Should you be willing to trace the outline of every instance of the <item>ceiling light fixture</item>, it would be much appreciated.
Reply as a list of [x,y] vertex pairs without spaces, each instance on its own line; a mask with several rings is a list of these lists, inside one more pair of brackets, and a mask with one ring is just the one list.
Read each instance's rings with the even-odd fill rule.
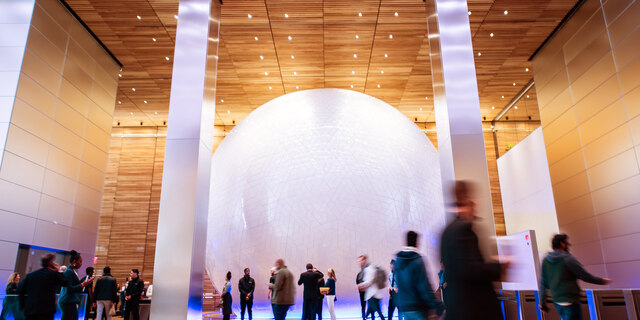
[[377,88],[381,88],[381,85],[379,84],[377,84]]
[[495,108],[495,106],[491,106],[491,109],[494,110]]
[[528,72],[529,70],[529,68],[525,68],[525,72]]
[[293,55],[291,55],[291,59],[295,59],[295,56]]
[[119,77],[122,77],[122,74],[118,74]]
[[158,115],[158,114],[157,110],[155,113],[154,111],[154,115]]
[[357,14],[359,15],[357,16],[362,17],[362,13],[361,12]]
[[479,51],[477,55],[480,56],[483,54],[480,52]]
[[149,102],[146,100],[142,101],[146,104]]
[[174,15],[174,18],[177,19],[178,19],[178,15]]
[[258,41],[259,38],[256,36],[254,38],[255,41]]
[[503,96],[502,94],[501,99],[504,99],[504,95]]
[[249,14],[247,15],[250,20],[252,17],[252,16],[253,15]]
[[224,99],[220,99],[222,100],[219,102],[224,103]]
[[165,58],[168,62],[170,59],[169,57],[165,57]]
[[120,101],[118,101],[118,104],[122,104],[122,102]]
[[516,86],[516,83],[514,81],[513,86]]
[[494,37],[494,33],[490,33],[490,37]]
[[227,114],[230,114],[232,112],[229,110],[227,110]]
[[143,19],[141,17],[141,16],[138,15],[137,18],[139,20]]
[[419,109],[419,111],[422,111],[423,110],[421,106]]
[[131,88],[133,89],[131,90],[135,92],[137,90],[135,88]]
[[292,40],[292,37],[290,36],[288,36],[288,40]]
[[508,14],[508,10],[505,10],[504,13],[504,15],[507,15]]
[[353,83],[352,85],[351,83],[350,88],[352,88],[353,90],[354,87]]
[[271,90],[272,90],[272,86],[269,86],[268,89]]
[[286,12],[284,15],[285,18],[289,18],[289,16]]
[[526,98],[529,98],[531,96],[527,95],[526,94]]
[[260,58],[262,61],[264,58],[264,56],[261,55]]
[[428,100],[428,97],[425,97],[425,100]]
[[297,89],[295,90],[299,89],[299,86],[294,87]]
[[355,74],[355,71],[350,72],[353,74]]
[[513,108],[517,110],[519,108],[517,106],[513,106],[515,107]]
[[152,38],[152,41],[155,42],[158,40],[156,38]]
[[389,37],[389,39],[393,39],[393,35],[391,34],[387,37]]
[[380,74],[384,74],[384,70],[379,71],[382,73]]
[[398,16],[398,12],[396,12],[393,14],[397,17]]
[[355,35],[355,38],[358,39],[359,39],[359,35]]
[[385,58],[388,58],[388,54],[386,52],[384,55]]
[[468,11],[468,12],[469,17],[472,13],[471,11]]
[[355,58],[357,58],[357,54],[354,53],[353,56]]
[[132,112],[130,112],[130,115],[134,115],[134,113]]
[[268,76],[268,72],[264,72],[264,75],[267,76]]
[[294,71],[293,74],[295,76],[297,76],[297,72]]

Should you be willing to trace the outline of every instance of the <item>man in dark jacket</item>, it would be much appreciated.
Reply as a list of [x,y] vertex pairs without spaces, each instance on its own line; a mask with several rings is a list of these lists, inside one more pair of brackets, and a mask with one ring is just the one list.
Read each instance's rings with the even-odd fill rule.
[[476,219],[475,210],[475,204],[469,198],[470,186],[464,181],[457,181],[454,190],[457,203],[456,204],[457,217],[444,230],[441,241],[441,256],[447,276],[447,284],[448,295],[446,320],[492,320],[503,319],[502,312],[493,285],[493,281],[499,281],[509,264],[489,263],[485,262],[480,250],[477,236],[473,230],[472,222]]
[[397,253],[394,267],[397,292],[393,299],[399,310],[406,320],[426,320],[429,314],[429,310],[434,310],[438,315],[442,315],[444,309],[442,304],[435,296],[427,275],[426,268],[423,258],[417,251],[417,242],[418,234],[412,230],[407,233],[407,246],[401,251]]
[[303,320],[312,320],[315,318],[316,310],[320,294],[319,287],[319,279],[323,278],[323,275],[320,271],[314,270],[313,266],[310,263],[306,265],[307,271],[302,273],[301,274],[297,285],[304,285],[303,298]]
[[569,245],[567,234],[558,234],[553,237],[552,244],[553,252],[548,253],[543,261],[542,268],[542,274],[540,284],[540,291],[541,295],[539,308],[545,312],[548,311],[546,303],[547,289],[551,290],[551,295],[556,309],[563,320],[582,320],[580,300],[580,294],[581,290],[577,282],[578,279],[591,283],[604,285],[610,283],[610,279],[597,277],[592,275],[584,269],[580,263],[574,256],[569,253]]
[[242,320],[244,320],[245,309],[248,309],[249,320],[252,320],[252,314],[253,296],[255,287],[255,283],[254,279],[250,277],[250,269],[245,267],[244,271],[244,275],[239,281],[238,286],[240,293],[241,317]]
[[[84,318],[89,319],[93,306],[95,302],[93,294],[93,287],[94,283],[92,281],[90,284],[83,288],[82,293],[87,294],[87,298],[85,304],[86,308],[85,309],[85,314]],[[80,279],[80,282],[83,282],[90,278],[93,278],[94,272],[94,267],[87,267],[85,270],[85,276]]]
[[131,280],[129,282],[125,291],[125,299],[126,303],[125,308],[124,320],[129,320],[131,314],[134,320],[139,320],[139,304],[144,289],[144,285],[143,281],[139,277],[139,273],[138,269],[132,269],[130,273]]
[[102,320],[102,315],[106,313],[106,319],[111,320],[110,311],[114,303],[116,303],[118,299],[118,288],[116,279],[111,274],[111,270],[109,266],[103,268],[103,275],[96,282],[94,292],[94,297],[97,305],[96,318],[98,320]]
[[[361,255],[363,256],[358,257],[358,262],[361,268],[360,272],[357,274],[356,279],[356,285],[358,286],[364,282],[364,271],[367,266],[368,266],[367,257],[366,255]],[[362,319],[365,320],[366,314],[366,306],[367,306],[365,298],[365,292],[359,290],[359,296],[361,308],[361,311]]]

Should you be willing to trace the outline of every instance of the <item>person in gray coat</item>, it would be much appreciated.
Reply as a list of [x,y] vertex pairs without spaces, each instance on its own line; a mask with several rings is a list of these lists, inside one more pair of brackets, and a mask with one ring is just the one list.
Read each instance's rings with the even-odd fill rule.
[[273,307],[275,320],[285,320],[289,307],[294,304],[295,286],[293,274],[290,272],[282,259],[278,259],[275,264],[277,270],[275,283],[270,285],[270,289],[273,291],[271,300]]
[[103,276],[99,278],[96,282],[94,290],[94,297],[97,305],[96,318],[98,320],[102,320],[104,313],[107,320],[111,320],[112,318],[110,311],[118,299],[118,287],[116,279],[111,274],[111,270],[109,266],[103,268]]

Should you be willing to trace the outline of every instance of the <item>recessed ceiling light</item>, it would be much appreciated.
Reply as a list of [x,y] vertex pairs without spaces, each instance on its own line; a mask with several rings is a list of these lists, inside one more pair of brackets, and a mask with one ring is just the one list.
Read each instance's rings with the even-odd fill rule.
[[157,115],[158,114],[157,110],[155,113],[154,111],[154,115]]
[[149,102],[146,100],[142,101],[146,104]]
[[174,18],[177,19],[178,19],[178,15],[174,15]]
[[272,90],[272,86],[269,86],[268,89],[271,90]]
[[380,74],[384,74],[384,70],[379,71],[382,73]]
[[299,86],[294,87],[297,89],[299,89]]
[[249,14],[247,15],[250,20],[252,17],[252,16],[253,15]]
[[291,59],[295,59],[295,56],[293,55],[291,55]]
[[137,90],[135,88],[131,88],[133,89],[131,90],[135,92]]
[[490,33],[490,37],[494,37],[494,33]]
[[393,14],[397,17],[398,16],[398,12],[396,12]]
[[286,12],[284,15],[285,18],[289,18],[289,16]]
[[227,113],[230,114],[232,112],[229,110],[227,110]]
[[479,53],[476,55],[481,56],[482,55],[481,52],[477,52]]
[[290,36],[288,36],[288,40],[292,40],[292,37]]
[[223,103],[224,103],[224,99],[221,99],[220,102]]
[[526,94],[526,98],[529,98],[531,96],[527,95]]
[[504,95],[502,95],[501,98],[504,99]]
[[350,88],[352,88],[353,90],[354,87],[353,83],[352,85],[351,83]]
[[132,112],[130,112],[130,115],[134,115],[134,113]]
[[354,53],[353,56],[355,58],[357,58],[357,54]]
[[389,37],[389,39],[393,39],[393,35],[391,34],[387,37]]
[[120,101],[118,101],[118,104],[122,104],[122,102]]
[[165,57],[165,58],[168,62],[170,59],[169,57]]
[[139,20],[143,19],[141,17],[141,16],[138,15],[137,18]]
[[508,10],[505,10],[504,13],[504,15],[507,15],[508,14]]
[[470,11],[468,11],[468,15],[471,15],[473,13]]
[[357,14],[359,15],[357,16],[362,17],[362,13],[361,12]]
[[118,74],[119,77],[122,77],[122,74]]
[[385,58],[388,58],[388,54],[386,52],[384,55]]
[[297,76],[297,72],[294,71],[293,74],[295,76]]
[[428,97],[425,97],[425,100],[428,100]]
[[513,106],[515,107],[513,108],[517,110],[519,108],[517,106]]
[[377,84],[377,88],[380,88],[382,86],[379,84]]
[[359,39],[359,35],[355,35],[355,38],[358,39]]
[[264,59],[264,56],[261,55],[259,58],[262,60]]
[[353,71],[350,73],[355,74],[355,71],[351,70]]
[[254,38],[255,41],[258,41],[259,38],[256,36]]
[[516,83],[514,81],[513,86],[516,86]]
[[525,71],[528,72],[529,70],[529,68],[525,68]]
[[421,106],[419,109],[419,111],[422,111],[423,110]]
[[158,40],[156,38],[152,38],[152,41],[155,42]]
[[491,109],[494,110],[495,108],[495,106],[492,106]]
[[268,72],[264,72],[264,75],[267,76],[268,76]]

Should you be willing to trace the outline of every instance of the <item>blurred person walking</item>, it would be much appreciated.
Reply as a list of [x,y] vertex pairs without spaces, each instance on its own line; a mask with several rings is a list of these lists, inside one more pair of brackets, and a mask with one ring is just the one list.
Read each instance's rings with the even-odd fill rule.
[[[365,295],[365,299],[367,302],[367,310],[365,316],[365,320],[371,313],[372,320],[375,320],[375,312],[379,314],[381,320],[386,320],[381,312],[380,301],[384,297],[387,277],[384,271],[370,264],[368,264],[364,269],[364,275],[363,282],[358,286],[359,290],[364,291]],[[365,254],[359,257],[360,265],[366,264],[367,260]]]
[[232,287],[231,281],[232,275],[230,271],[228,271],[225,278],[225,284],[221,292],[222,302],[222,308],[223,320],[229,320],[232,313],[232,297],[231,293]]
[[592,275],[584,269],[582,265],[569,251],[570,245],[567,234],[556,234],[552,240],[552,245],[553,251],[548,253],[542,264],[542,274],[540,284],[540,291],[541,295],[539,308],[546,313],[548,309],[546,302],[547,294],[547,290],[551,291],[551,296],[556,309],[563,320],[582,320],[582,313],[580,299],[581,290],[577,282],[578,279],[590,283],[604,285],[608,284],[612,281],[607,278],[601,278]]
[[335,309],[336,293],[335,285],[337,280],[334,269],[329,268],[327,273],[328,278],[324,286],[329,288],[329,289],[326,295],[329,312],[330,316],[331,316],[331,320],[336,320]]
[[302,320],[313,320],[315,317],[320,294],[319,287],[319,281],[324,275],[320,272],[314,269],[312,264],[308,263],[306,266],[306,271],[300,274],[298,285],[304,285],[303,298],[303,305]]
[[[272,267],[270,270],[270,274],[271,274],[269,281],[268,288],[267,300],[271,302],[272,297],[272,291],[273,291],[271,287],[274,283],[275,284],[276,273],[277,271],[276,267]],[[274,304],[272,303],[271,303],[272,313],[275,314]]]
[[139,303],[142,297],[143,292],[144,288],[144,282],[139,278],[139,269],[132,269],[130,273],[130,280],[127,284],[125,291],[125,301],[124,320],[129,320],[131,314],[134,320],[139,320]]
[[[363,281],[364,283],[364,272],[365,268],[369,265],[367,260],[367,256],[365,255],[361,255],[363,256],[358,257],[358,262],[361,268],[359,272],[356,277],[356,286],[359,287],[359,286]],[[365,292],[362,290],[358,289],[361,308],[361,311],[362,319],[365,320],[366,310],[367,302],[366,304],[365,296]]]
[[399,310],[397,303],[397,296],[398,290],[396,274],[395,269],[395,260],[392,259],[390,263],[389,284],[390,284],[389,291],[388,315],[389,320],[393,319],[393,316],[395,309],[398,309],[398,316],[399,320],[402,319],[402,314]]
[[111,269],[109,266],[105,266],[103,270],[103,274],[96,282],[94,292],[94,296],[96,303],[96,320],[102,320],[104,314],[107,320],[112,320],[112,308],[115,314],[115,309],[114,305],[118,300],[118,287],[116,279],[111,274]]
[[6,320],[8,315],[12,315],[14,319],[18,320],[22,318],[22,313],[19,306],[19,300],[17,296],[8,296],[11,295],[16,295],[17,293],[18,285],[20,281],[20,277],[19,273],[15,272],[9,276],[5,292],[8,295],[4,297],[2,307],[2,311],[0,314],[0,320]]
[[456,199],[457,216],[444,230],[441,241],[441,256],[447,276],[447,288],[448,292],[446,320],[465,320],[469,319],[482,320],[490,320],[503,319],[502,312],[493,284],[494,280],[498,282],[510,264],[485,262],[479,247],[478,238],[473,229],[473,223],[476,218],[475,203],[469,199],[471,186],[465,181],[456,181],[453,191]]
[[249,320],[252,320],[252,316],[253,296],[255,288],[255,283],[254,279],[250,277],[250,269],[245,267],[244,272],[244,276],[239,280],[238,287],[240,294],[241,318],[241,320],[244,320],[245,308],[248,312]]
[[406,246],[401,251],[397,253],[394,265],[396,281],[397,281],[397,295],[393,298],[397,305],[400,313],[407,320],[425,320],[428,318],[430,311],[434,311],[439,317],[443,314],[444,307],[440,301],[436,297],[430,284],[424,260],[422,256],[418,253],[417,246],[418,234],[413,231],[408,231],[406,237]]
[[284,263],[283,259],[277,259],[274,266],[277,268],[275,283],[269,286],[272,291],[272,296],[271,301],[273,305],[275,320],[285,320],[289,308],[294,304],[295,290],[295,285],[293,275]]
[[78,312],[78,306],[81,302],[83,289],[93,284],[93,277],[83,278],[86,279],[82,282],[78,276],[77,270],[82,266],[83,261],[81,256],[73,249],[70,253],[70,264],[63,274],[67,284],[61,288],[58,304],[62,312],[61,320],[77,320],[79,315]]

